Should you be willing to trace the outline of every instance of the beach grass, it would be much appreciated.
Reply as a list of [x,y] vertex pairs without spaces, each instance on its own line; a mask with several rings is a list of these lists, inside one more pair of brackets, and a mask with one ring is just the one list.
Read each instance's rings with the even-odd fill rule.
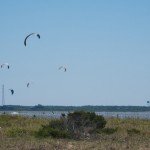
[[35,117],[31,118],[23,117],[19,116],[1,115],[0,118],[0,150],[124,150],[128,149],[135,150],[150,150],[150,120],[142,119],[124,118],[126,119],[112,118],[106,118],[107,122],[106,127],[95,136],[89,139],[78,140],[68,139],[55,139],[50,137],[46,138],[37,138],[34,133],[40,129],[42,125],[45,125],[49,123],[50,119],[38,118]]

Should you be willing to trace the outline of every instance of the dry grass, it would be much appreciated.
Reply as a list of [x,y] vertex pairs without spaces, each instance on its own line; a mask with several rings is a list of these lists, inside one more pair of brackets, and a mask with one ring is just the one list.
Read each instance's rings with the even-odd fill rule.
[[[98,135],[97,137],[93,137],[92,139],[82,140],[74,141],[76,140],[64,139],[54,139],[50,138],[42,139],[35,138],[34,133],[36,131],[40,128],[42,124],[46,124],[50,121],[47,119],[28,118],[16,116],[9,116],[3,115],[1,116],[0,117],[0,150],[124,150],[128,149],[131,150],[149,150],[150,148],[150,120],[132,119],[119,119],[115,118],[107,119],[107,123],[106,128],[117,128],[117,131],[112,134],[108,134],[103,132]],[[134,132],[137,130],[139,132]],[[127,131],[129,130],[130,132]]]

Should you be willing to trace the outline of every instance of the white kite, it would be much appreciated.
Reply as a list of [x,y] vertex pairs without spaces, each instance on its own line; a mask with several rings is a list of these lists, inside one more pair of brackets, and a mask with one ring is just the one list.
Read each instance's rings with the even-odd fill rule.
[[1,68],[4,68],[6,66],[9,70],[10,66],[8,63],[3,63],[2,65],[1,63]]
[[63,66],[61,66],[57,69],[62,70],[63,69],[65,73],[67,70],[67,68]]

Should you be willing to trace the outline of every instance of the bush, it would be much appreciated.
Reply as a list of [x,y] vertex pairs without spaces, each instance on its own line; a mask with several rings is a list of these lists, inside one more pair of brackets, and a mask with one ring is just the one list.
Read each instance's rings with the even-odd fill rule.
[[69,135],[64,125],[64,124],[63,120],[53,120],[47,125],[43,125],[41,129],[37,132],[37,136],[40,137],[46,137],[50,136],[56,138],[64,138],[69,137]]
[[47,137],[49,136],[57,138],[66,138],[70,137],[75,138],[82,138],[89,136],[90,134],[97,133],[94,131],[104,128],[106,124],[106,122],[103,116],[99,116],[92,112],[76,111],[77,112],[70,113],[66,116],[68,117],[63,116],[59,119],[50,121],[51,122],[47,125],[42,126],[42,128],[38,131],[37,135],[41,137]]
[[88,112],[80,111],[76,111],[78,112],[69,113],[67,117],[67,125],[70,132],[72,136],[74,136],[76,138],[89,136],[89,134],[93,133],[97,130],[99,130],[105,127],[106,123],[106,122],[103,116],[99,116],[97,115],[93,112]]
[[40,137],[49,137],[50,136],[54,138],[65,138],[69,137],[68,132],[66,131],[61,130],[57,129],[55,129],[50,127],[48,128],[43,128],[39,130],[37,134],[39,138]]

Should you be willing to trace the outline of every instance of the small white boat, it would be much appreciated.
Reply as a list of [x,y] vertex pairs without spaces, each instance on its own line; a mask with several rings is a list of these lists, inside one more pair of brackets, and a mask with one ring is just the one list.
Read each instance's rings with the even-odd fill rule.
[[11,112],[11,115],[18,115],[20,113],[16,112]]

